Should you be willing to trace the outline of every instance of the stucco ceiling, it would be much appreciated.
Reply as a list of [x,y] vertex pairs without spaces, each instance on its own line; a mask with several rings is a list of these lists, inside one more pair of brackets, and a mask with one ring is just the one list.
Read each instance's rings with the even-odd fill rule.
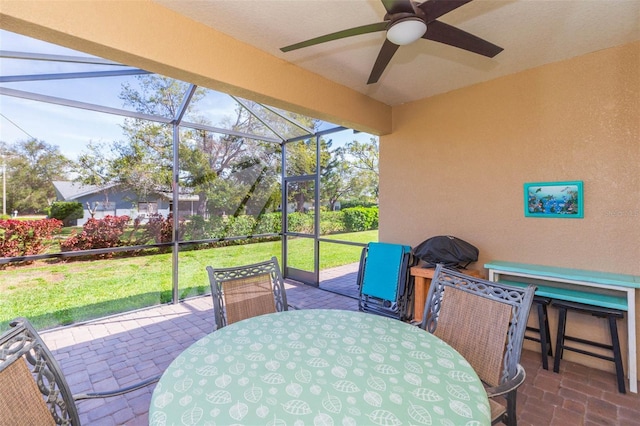
[[443,16],[440,20],[504,48],[502,52],[492,59],[435,42],[422,39],[397,51],[378,83],[367,86],[367,80],[385,36],[384,32],[354,36],[285,53],[280,51],[281,47],[322,35],[354,27],[382,21],[385,10],[380,0],[261,0],[257,1],[203,0],[152,0],[159,4],[300,67],[307,69],[389,105],[395,105],[443,93],[480,82],[640,39],[640,0],[475,0]]

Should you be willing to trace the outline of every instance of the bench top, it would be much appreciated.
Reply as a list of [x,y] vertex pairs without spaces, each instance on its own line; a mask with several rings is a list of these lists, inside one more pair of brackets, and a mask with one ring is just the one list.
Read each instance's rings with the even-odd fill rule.
[[485,264],[484,267],[491,270],[495,270],[504,273],[511,273],[526,274],[527,276],[538,277],[542,279],[560,279],[585,282],[624,287],[640,288],[640,276],[623,274],[558,267],[502,261],[492,261]]
[[[626,311],[628,310],[628,305],[626,297],[609,295],[566,288],[540,285],[536,285],[535,295],[539,296],[548,297],[554,299],[581,303],[594,306],[598,306]],[[499,282],[505,284],[520,287],[526,287],[528,284],[510,281],[500,279]]]

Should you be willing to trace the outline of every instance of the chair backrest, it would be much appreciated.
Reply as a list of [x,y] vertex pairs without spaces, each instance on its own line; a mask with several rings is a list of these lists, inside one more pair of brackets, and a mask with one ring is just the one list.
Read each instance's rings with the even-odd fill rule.
[[412,316],[410,312],[413,305],[411,299],[413,288],[409,269],[415,262],[409,246],[382,242],[371,242],[363,249],[357,278],[359,289],[359,310],[372,313],[404,320]]
[[75,402],[58,364],[32,325],[25,318],[19,318],[11,322],[11,328],[0,337],[0,425],[79,425],[80,423]]
[[535,289],[533,285],[523,288],[510,286],[469,276],[437,265],[425,305],[422,327],[439,337],[453,347],[467,359],[482,380],[490,386],[496,386],[515,376],[520,358],[527,321]]
[[269,313],[284,311],[288,308],[284,284],[276,257],[272,257],[269,261],[242,266],[216,269],[207,266],[213,300],[216,328],[220,328],[232,323],[248,318]]

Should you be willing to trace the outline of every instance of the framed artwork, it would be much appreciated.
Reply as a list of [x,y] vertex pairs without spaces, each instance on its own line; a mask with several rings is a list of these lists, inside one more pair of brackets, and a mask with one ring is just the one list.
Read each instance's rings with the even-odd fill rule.
[[526,217],[565,218],[584,218],[583,181],[566,181],[564,182],[548,182],[524,183],[524,211]]

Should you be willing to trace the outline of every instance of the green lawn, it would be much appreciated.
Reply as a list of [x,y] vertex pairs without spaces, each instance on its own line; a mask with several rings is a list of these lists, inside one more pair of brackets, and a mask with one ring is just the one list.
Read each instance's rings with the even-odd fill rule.
[[[27,316],[39,329],[86,320],[170,301],[172,284],[172,255],[168,253],[134,257],[84,261],[61,262],[57,261],[39,262],[33,265],[0,271],[0,330],[6,329],[8,321],[18,316]],[[180,252],[178,271],[180,298],[208,292],[208,280],[205,269],[208,264],[223,267],[251,263],[277,256],[280,262],[281,243],[277,241],[200,250],[185,250]],[[321,243],[321,270],[353,262],[359,259],[360,247],[340,244]],[[310,270],[313,264],[312,252],[308,247],[311,239],[295,239],[290,241],[289,252],[295,255],[295,267]],[[377,230],[332,236],[331,239],[363,243],[378,240]]]

